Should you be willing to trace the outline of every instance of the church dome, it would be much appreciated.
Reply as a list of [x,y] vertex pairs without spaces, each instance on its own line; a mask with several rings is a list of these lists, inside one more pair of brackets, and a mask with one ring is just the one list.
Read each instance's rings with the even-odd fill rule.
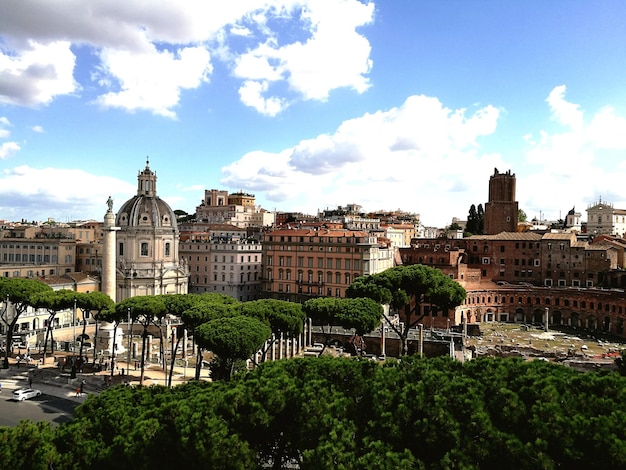
[[163,228],[177,230],[176,216],[170,206],[163,200],[157,196],[156,187],[156,173],[150,170],[148,161],[147,160],[145,169],[138,174],[138,187],[137,194],[122,205],[117,214],[116,221],[116,226],[123,228],[135,227],[140,228]]

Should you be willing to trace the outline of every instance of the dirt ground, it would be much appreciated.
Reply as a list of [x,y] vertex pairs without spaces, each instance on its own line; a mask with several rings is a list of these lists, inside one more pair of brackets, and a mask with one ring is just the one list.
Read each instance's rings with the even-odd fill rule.
[[510,351],[518,350],[536,357],[543,355],[549,359],[560,359],[571,357],[586,359],[613,359],[619,355],[621,350],[626,349],[626,341],[620,339],[569,327],[550,327],[547,331],[542,327],[508,323],[487,323],[480,325],[481,335],[468,338],[467,345],[474,347],[478,355],[483,354],[489,355],[489,351],[496,349]]

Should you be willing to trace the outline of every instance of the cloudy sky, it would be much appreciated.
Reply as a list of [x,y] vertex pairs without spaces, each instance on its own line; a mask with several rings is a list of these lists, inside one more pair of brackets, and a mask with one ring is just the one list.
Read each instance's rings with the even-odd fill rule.
[[529,0],[522,2],[494,0],[332,0],[254,0],[231,2],[196,0],[2,0],[0,12],[0,220],[55,220],[103,219],[109,194],[115,201],[114,210],[136,193],[137,173],[145,167],[147,157],[158,178],[158,194],[174,208],[193,213],[207,188],[255,193],[258,204],[269,210],[310,212],[353,203],[368,211],[399,209],[420,214],[426,226],[446,226],[454,216],[465,220],[470,205],[487,202],[489,178],[497,168],[517,175],[517,200],[530,218],[558,219],[574,206],[584,217],[587,206],[600,199],[626,209],[626,3],[622,0]]

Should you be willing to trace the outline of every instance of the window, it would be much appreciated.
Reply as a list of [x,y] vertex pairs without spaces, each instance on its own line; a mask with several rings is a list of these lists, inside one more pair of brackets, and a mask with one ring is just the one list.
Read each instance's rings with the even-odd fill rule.
[[125,243],[121,242],[119,244],[119,256],[123,256],[124,254],[124,244]]
[[483,257],[482,260],[482,264],[489,264],[490,262],[490,258],[486,257]]
[[148,243],[146,242],[142,242],[140,246],[140,255],[143,256],[148,256]]
[[166,256],[170,256],[170,244],[171,243],[167,242],[165,244],[165,251],[164,255]]

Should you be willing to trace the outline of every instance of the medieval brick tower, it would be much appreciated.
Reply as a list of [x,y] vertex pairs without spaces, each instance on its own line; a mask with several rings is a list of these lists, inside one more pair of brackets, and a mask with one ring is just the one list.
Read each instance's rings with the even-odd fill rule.
[[515,199],[516,181],[515,174],[511,174],[510,170],[505,173],[499,173],[496,168],[489,182],[489,196],[488,201],[485,206],[484,223],[484,234],[497,234],[501,232],[516,232],[518,221],[518,203]]

